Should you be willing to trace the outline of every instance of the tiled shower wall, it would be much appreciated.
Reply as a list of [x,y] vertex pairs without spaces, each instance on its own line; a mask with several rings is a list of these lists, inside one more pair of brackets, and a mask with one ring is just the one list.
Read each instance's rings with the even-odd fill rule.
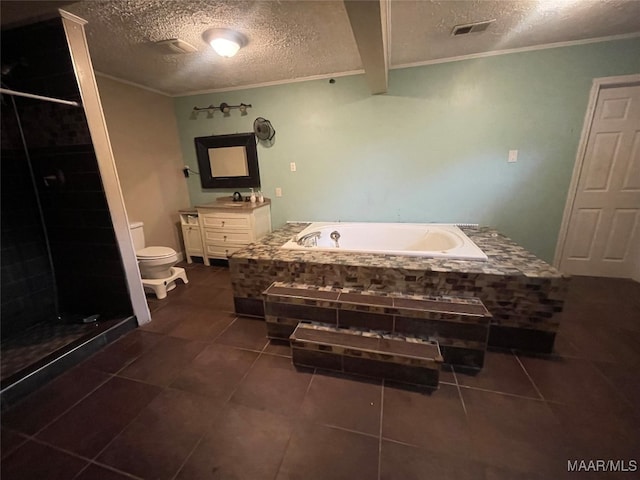
[[[0,166],[1,190],[1,241],[0,259],[1,271],[1,333],[3,339],[48,317],[53,311],[53,281],[47,255],[45,240],[23,150],[13,151],[2,148]],[[5,110],[3,106],[2,125],[6,125]]]
[[[84,111],[80,108],[14,97],[34,171],[53,257],[61,312],[88,314],[99,313],[105,316],[128,314],[132,311],[121,260]],[[52,318],[54,313],[51,273],[46,253],[45,237],[40,224],[34,193],[11,99],[4,95],[2,113],[2,338],[29,327],[34,322]],[[50,21],[2,32],[2,64],[14,66],[2,79],[4,87],[63,99],[81,101],[61,21],[56,19]],[[45,185],[44,176],[56,178]]]

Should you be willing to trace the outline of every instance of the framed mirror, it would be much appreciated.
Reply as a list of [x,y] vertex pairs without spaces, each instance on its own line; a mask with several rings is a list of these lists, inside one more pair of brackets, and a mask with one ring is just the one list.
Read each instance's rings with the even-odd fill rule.
[[202,188],[241,188],[260,187],[260,181],[255,133],[242,133],[238,134],[198,137],[194,139],[200,174]]

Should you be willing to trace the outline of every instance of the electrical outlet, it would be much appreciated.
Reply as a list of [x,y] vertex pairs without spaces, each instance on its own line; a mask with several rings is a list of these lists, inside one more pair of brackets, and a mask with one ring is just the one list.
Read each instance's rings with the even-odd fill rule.
[[508,157],[508,163],[513,163],[517,162],[518,156],[518,150],[509,150]]
[[290,164],[290,168],[291,172],[296,172],[296,164],[295,162],[291,162]]
[[282,188],[280,187],[276,187],[275,190],[275,196],[278,197],[282,197]]

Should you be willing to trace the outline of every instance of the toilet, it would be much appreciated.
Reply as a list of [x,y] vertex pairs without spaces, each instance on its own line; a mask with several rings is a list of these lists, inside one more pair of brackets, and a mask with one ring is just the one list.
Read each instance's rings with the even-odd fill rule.
[[143,222],[134,222],[130,224],[130,229],[137,258],[143,286],[146,291],[153,291],[159,300],[166,298],[168,291],[173,290],[176,286],[175,281],[179,278],[186,284],[188,281],[184,268],[174,266],[178,261],[178,256],[176,251],[169,247],[155,246],[146,246],[145,241],[143,227]]

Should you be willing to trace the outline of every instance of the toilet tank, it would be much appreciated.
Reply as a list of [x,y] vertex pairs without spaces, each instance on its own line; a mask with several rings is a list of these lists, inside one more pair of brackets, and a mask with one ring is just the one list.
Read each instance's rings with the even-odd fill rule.
[[130,225],[130,229],[132,237],[135,250],[138,251],[145,248],[145,241],[143,227],[143,222],[132,222]]

